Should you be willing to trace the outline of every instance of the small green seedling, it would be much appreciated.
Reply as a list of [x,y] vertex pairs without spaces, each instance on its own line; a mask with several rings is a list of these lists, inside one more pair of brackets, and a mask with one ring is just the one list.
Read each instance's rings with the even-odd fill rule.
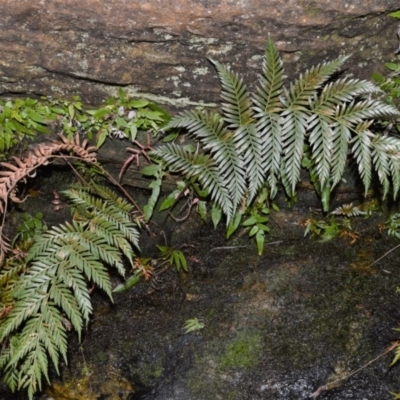
[[185,334],[203,329],[205,327],[204,323],[202,323],[197,319],[199,318],[193,318],[187,320],[184,325],[183,328],[185,330]]

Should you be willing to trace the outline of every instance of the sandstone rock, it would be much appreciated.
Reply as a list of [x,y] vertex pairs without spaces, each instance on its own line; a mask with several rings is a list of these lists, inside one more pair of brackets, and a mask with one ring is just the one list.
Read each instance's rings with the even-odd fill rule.
[[183,105],[219,102],[219,86],[216,74],[207,57],[231,64],[234,69],[244,75],[250,86],[255,83],[260,69],[266,38],[269,33],[284,57],[287,75],[291,77],[316,63],[332,59],[339,55],[354,54],[347,64],[349,72],[360,78],[370,78],[371,71],[382,69],[383,62],[394,58],[398,43],[396,35],[397,21],[385,15],[398,7],[398,0],[387,0],[380,2],[373,0],[321,0],[317,1],[299,0],[151,0],[147,1],[63,0],[19,1],[3,0],[0,18],[0,94],[44,95],[58,97],[79,94],[85,101],[96,103],[116,92],[117,87],[122,86],[133,96],[150,98],[164,104]]

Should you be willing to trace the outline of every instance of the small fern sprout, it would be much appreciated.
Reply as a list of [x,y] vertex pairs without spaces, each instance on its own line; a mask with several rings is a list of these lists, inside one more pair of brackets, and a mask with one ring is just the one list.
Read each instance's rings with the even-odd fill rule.
[[344,204],[333,211],[330,213],[333,215],[348,217],[353,217],[365,215],[366,213],[360,210],[357,206],[353,206],[353,203],[347,203],[349,204]]

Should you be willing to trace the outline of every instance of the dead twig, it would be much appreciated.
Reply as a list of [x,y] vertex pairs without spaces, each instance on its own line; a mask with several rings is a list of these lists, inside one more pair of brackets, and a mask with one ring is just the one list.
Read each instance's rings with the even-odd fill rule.
[[354,371],[343,377],[327,383],[327,384],[320,386],[315,392],[311,394],[309,398],[315,399],[321,395],[324,392],[338,387],[338,385],[340,382],[348,379],[352,376],[356,374],[387,354],[392,351],[399,345],[399,344],[398,340],[390,345],[384,352],[373,359],[361,367]]
[[400,247],[400,244],[396,246],[388,251],[383,255],[368,266],[368,268],[372,267],[373,265],[377,263],[384,258],[393,251]]

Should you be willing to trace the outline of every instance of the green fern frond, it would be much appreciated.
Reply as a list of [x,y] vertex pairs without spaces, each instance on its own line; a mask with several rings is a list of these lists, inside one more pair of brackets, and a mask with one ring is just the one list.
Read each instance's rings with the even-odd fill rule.
[[252,102],[246,87],[241,77],[237,74],[231,71],[230,67],[213,60],[210,60],[214,65],[217,70],[222,86],[222,91],[221,96],[224,102],[222,105],[222,110],[225,120],[229,125],[230,128],[238,128],[249,123],[253,120]]
[[106,293],[111,299],[111,284],[108,278],[107,270],[102,262],[99,261],[99,258],[92,254],[90,250],[89,251],[85,245],[81,246],[76,243],[71,243],[68,245],[64,245],[63,250],[68,256],[69,263],[73,265],[91,282],[95,283],[99,287],[106,292]]
[[[400,190],[400,170],[397,154],[394,149],[388,150],[369,130],[370,120],[395,116],[400,114],[394,107],[371,98],[371,94],[379,92],[378,88],[368,81],[353,79],[331,79],[349,57],[344,57],[312,67],[286,88],[283,85],[283,73],[282,60],[272,41],[268,38],[263,64],[262,74],[259,78],[260,86],[255,94],[250,96],[242,79],[227,66],[213,61],[222,85],[222,108],[226,130],[217,113],[211,117],[208,113],[187,112],[174,119],[168,127],[185,127],[199,142],[198,151],[203,152],[203,157],[185,152],[177,147],[164,147],[159,155],[169,166],[189,178],[198,177],[201,161],[209,164],[214,160],[214,167],[227,166],[218,172],[225,185],[215,184],[208,189],[212,198],[218,195],[213,191],[225,187],[230,194],[238,193],[230,207],[234,212],[228,214],[228,220],[236,214],[238,199],[245,194],[247,205],[251,204],[259,189],[267,183],[271,199],[277,194],[279,181],[283,183],[286,193],[292,198],[295,194],[302,166],[304,146],[310,150],[311,163],[308,167],[322,201],[324,211],[328,211],[331,192],[342,178],[349,154],[353,155],[367,191],[372,178],[372,165],[377,172],[386,195],[392,182],[394,195]],[[235,163],[233,153],[225,153],[225,148],[220,142],[220,134],[232,140],[241,163],[235,175],[227,173]],[[225,193],[218,194],[220,203],[212,209],[226,211]],[[240,191],[232,187],[233,181],[239,182]],[[243,179],[247,186],[243,187]]]
[[77,331],[79,340],[85,323],[87,324],[93,311],[88,286],[90,282],[94,283],[111,298],[111,283],[105,264],[115,267],[123,275],[125,269],[121,258],[124,253],[131,261],[138,242],[138,232],[136,226],[130,220],[131,207],[121,202],[117,196],[106,188],[98,186],[94,189],[74,189],[66,193],[75,210],[75,215],[78,220],[55,227],[35,238],[36,241],[28,251],[27,257],[20,261],[20,268],[11,266],[2,273],[0,280],[5,285],[12,283],[13,308],[11,313],[0,321],[0,342],[9,343],[0,355],[0,365],[5,371],[5,378],[12,390],[26,388],[30,399],[36,391],[40,389],[42,378],[48,379],[48,358],[52,361],[57,371],[60,359],[67,360],[67,330],[66,326],[70,325]]
[[383,198],[385,198],[390,188],[390,178],[392,178],[394,189],[394,195],[397,195],[400,184],[399,168],[400,168],[399,162],[400,154],[400,139],[393,137],[376,135],[372,141],[372,160],[380,182],[383,187]]
[[234,133],[234,140],[236,149],[242,158],[243,163],[246,167],[246,177],[248,182],[249,196],[248,202],[250,203],[255,197],[257,195],[257,191],[261,188],[265,180],[263,156],[263,141],[261,140],[260,133],[257,129],[255,123],[250,123],[237,129]]
[[108,204],[111,204],[119,209],[127,215],[132,212],[134,208],[133,205],[124,198],[119,195],[114,191],[106,186],[100,185],[91,180],[90,185],[77,185],[71,189],[75,189],[83,191],[87,191],[98,196],[102,199],[108,201]]
[[380,182],[383,187],[383,198],[385,198],[389,190],[390,186],[390,162],[389,153],[395,150],[394,145],[393,139],[386,136],[376,136],[372,141],[372,145],[373,149],[372,154],[372,160]]
[[13,257],[9,259],[6,259],[1,269],[0,274],[0,283],[1,303],[12,303],[13,299],[11,293],[15,285],[18,281],[19,276],[24,272],[27,267],[22,257]]
[[268,38],[266,49],[263,62],[262,74],[259,78],[260,85],[257,90],[257,94],[253,95],[253,99],[256,106],[254,108],[256,112],[260,112],[275,113],[281,111],[282,107],[280,98],[283,91],[283,62],[274,44],[270,38]]
[[[62,268],[59,272],[60,278],[66,285],[73,293],[73,296],[76,302],[82,320],[87,324],[88,324],[90,316],[92,313],[92,305],[90,300],[90,296],[88,288],[88,284],[83,274],[72,265],[65,263]],[[81,330],[83,329],[83,325],[77,332],[80,340]],[[73,310],[74,303],[71,301],[69,304]],[[74,327],[78,325],[78,319],[76,319],[76,324],[73,323]],[[55,284],[59,283],[56,280]],[[61,289],[64,286],[60,285]]]
[[[68,198],[72,209],[76,209],[78,218],[87,219],[92,226],[93,219],[107,220],[110,224],[107,228],[114,226],[114,228],[119,230],[136,249],[139,249],[139,233],[136,224],[132,222],[130,215],[133,211],[134,207],[123,198],[119,196],[112,190],[104,186],[99,185],[93,182],[88,186],[78,185],[71,189],[63,192]],[[84,211],[84,215],[79,215],[79,211]],[[107,239],[109,240],[111,235]]]
[[320,89],[323,84],[344,64],[348,57],[342,57],[335,60],[321,64],[311,68],[299,77],[294,83],[290,84],[289,89],[284,89],[285,96],[282,100],[286,108],[290,108],[293,110],[305,110],[308,108],[310,100],[312,99],[316,90]]
[[21,302],[16,302],[13,309],[11,313],[4,321],[0,326],[0,342],[3,342],[13,331],[17,331],[24,321],[39,311],[42,302],[46,296],[46,292],[40,293],[30,291],[23,299]]
[[[82,330],[83,326],[83,317],[80,311],[78,303],[74,295],[71,291],[71,288],[74,289],[73,283],[74,285],[75,281],[70,278],[68,272],[63,272],[63,282],[60,278],[51,287],[49,291],[49,298],[59,307],[63,310],[74,328],[78,333]],[[78,292],[78,296],[82,292],[82,288]],[[75,285],[76,288],[79,285]]]
[[175,144],[168,144],[159,147],[151,153],[155,157],[162,159],[171,170],[182,173],[187,179],[194,178],[198,179],[204,189],[207,190],[213,200],[219,205],[226,215],[229,222],[233,214],[233,204],[232,199],[223,179],[223,177],[219,172],[218,166],[214,162],[209,156],[190,152],[184,148]]
[[398,110],[392,106],[388,105],[376,100],[372,100],[356,101],[354,100],[349,103],[343,103],[336,108],[333,118],[339,123],[349,127],[353,125],[361,123],[363,120],[368,119],[387,117],[398,115]]
[[[123,230],[119,229],[113,221],[111,221],[100,214],[90,220],[89,229],[94,232],[105,240],[109,246],[119,249],[130,262],[132,264],[135,253],[132,247],[131,242],[126,239],[126,235]],[[119,273],[123,275],[123,271],[119,269]],[[138,240],[136,236],[134,240]]]
[[398,152],[395,156],[394,153],[391,157],[390,167],[391,171],[392,178],[393,192],[393,198],[396,199],[399,192],[400,186],[400,155]]
[[202,163],[198,165],[198,179],[201,184],[203,188],[209,192],[212,200],[222,209],[226,216],[227,220],[227,224],[229,224],[231,219],[233,216],[234,209],[231,196],[229,192],[226,187],[223,177],[219,172],[218,167],[209,159],[205,159]]
[[59,373],[59,355],[61,355],[65,363],[67,363],[67,333],[66,329],[64,325],[64,317],[60,313],[58,308],[53,304],[47,301],[47,309],[44,314],[42,311],[43,323],[46,328],[46,334],[51,342],[51,347],[49,344],[49,353],[51,357],[53,364],[56,369],[57,373]]
[[280,171],[282,148],[281,121],[280,113],[282,110],[282,104],[280,99],[283,92],[283,65],[282,60],[275,46],[270,38],[268,39],[263,64],[263,74],[259,78],[260,85],[258,89],[258,93],[253,95],[254,107],[255,114],[254,117],[257,121],[256,129],[260,135],[262,143],[262,169],[265,178],[266,175],[271,191],[271,198],[275,197],[278,189],[279,169]]
[[282,144],[283,154],[281,162],[281,169],[282,181],[289,196],[293,196],[300,177],[301,163],[308,120],[308,114],[299,110],[285,110],[282,114],[282,121]]
[[[67,222],[51,229],[40,237],[28,253],[27,260],[30,261],[38,257],[42,263],[47,263],[43,256],[46,251],[51,251],[59,262],[69,255],[68,251],[64,247],[69,244],[78,245],[78,244],[102,261],[112,266],[115,266],[119,271],[123,271],[123,264],[118,249],[108,245],[106,241],[95,233],[86,230],[88,223],[79,223],[73,220],[72,224]],[[48,253],[45,257],[49,257]]]
[[372,122],[373,121],[364,121],[355,128],[354,131],[356,133],[351,141],[352,145],[351,150],[357,164],[359,173],[364,185],[366,195],[371,183],[372,175],[372,164],[371,153],[372,145],[371,141],[374,135],[370,132],[369,128]]
[[313,113],[327,115],[333,115],[337,106],[343,103],[348,103],[354,100],[355,97],[378,92],[380,90],[375,85],[368,81],[352,79],[339,79],[326,85],[320,93],[315,92],[313,97],[310,101],[310,107]]
[[312,152],[312,157],[314,161],[316,173],[321,187],[325,186],[330,179],[333,154],[332,149],[333,147],[334,133],[331,127],[331,120],[323,115],[314,115],[308,120],[309,140]]
[[[119,198],[113,199],[112,197],[108,197],[111,201],[107,200],[105,201],[89,194],[85,188],[77,187],[76,189],[72,189],[64,192],[75,210],[76,218],[81,219],[87,219],[88,227],[89,230],[96,233],[107,241],[109,245],[114,246],[122,251],[132,264],[134,253],[132,246],[139,249],[139,233],[136,225],[132,222],[129,214],[132,210],[132,206],[125,205]],[[121,264],[116,264],[117,268],[121,268]]]
[[332,153],[333,151],[331,171],[332,188],[338,183],[343,175],[347,160],[348,153],[349,143],[351,139],[351,132],[349,128],[344,124],[343,125],[337,124],[332,124],[333,138],[333,146]]
[[[53,337],[51,329],[44,321],[41,315],[37,315],[28,321],[21,333],[13,337],[11,345],[12,349],[8,355],[6,368],[9,368],[6,375],[6,380],[12,383],[12,390],[26,388],[28,392],[28,397],[31,399],[36,391],[41,389],[41,383],[43,375],[49,383],[48,368],[48,351],[52,353],[51,358],[54,360],[58,360],[59,351]],[[18,370],[12,370],[11,366],[18,365]]]
[[[282,180],[289,196],[293,196],[298,181],[300,176],[301,162],[303,151],[305,137],[309,124],[309,119],[312,114],[309,109],[310,102],[315,98],[315,93],[333,73],[337,71],[344,63],[347,57],[343,57],[330,62],[324,63],[312,68],[298,78],[288,89],[284,89],[285,96],[281,100],[286,109],[281,113],[282,121],[282,137],[283,159],[281,165]],[[325,159],[324,165],[319,169],[319,173],[326,180],[327,170],[326,165],[330,157],[326,152],[326,146],[330,139],[328,133],[323,140],[317,141],[317,146],[322,143],[325,149],[320,150],[320,154],[323,154]],[[324,128],[314,129],[314,136]],[[327,121],[322,120],[325,126]],[[319,140],[324,136],[319,135]],[[316,147],[314,144],[314,151]]]
[[224,127],[224,122],[218,114],[211,114],[206,112],[190,111],[182,114],[175,118],[170,122],[170,126],[175,127],[185,127],[202,145],[203,150],[211,155],[213,160],[220,170],[221,175],[223,175],[225,183],[229,192],[232,197],[233,207],[235,208],[244,197],[247,185],[246,183],[242,160],[236,148],[232,138],[232,133]]
[[177,145],[173,143],[168,143],[170,144],[163,145],[153,150],[149,154],[159,159],[164,161],[167,166],[174,172],[178,172],[183,174],[188,178],[195,177],[198,173],[197,166],[202,158],[203,156],[188,150],[187,148]]

